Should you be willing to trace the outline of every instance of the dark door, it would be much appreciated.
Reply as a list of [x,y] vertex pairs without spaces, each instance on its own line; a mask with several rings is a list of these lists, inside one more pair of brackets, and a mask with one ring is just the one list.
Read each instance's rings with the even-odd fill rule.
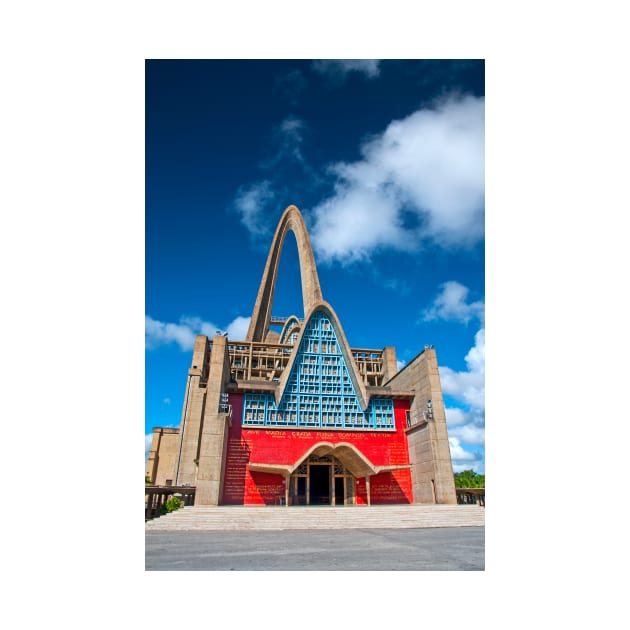
[[344,505],[344,479],[341,477],[335,477],[335,505]]
[[297,477],[296,482],[297,480],[297,491],[296,504],[301,505],[306,505],[306,477]]
[[330,465],[310,465],[310,504],[313,505],[330,504]]

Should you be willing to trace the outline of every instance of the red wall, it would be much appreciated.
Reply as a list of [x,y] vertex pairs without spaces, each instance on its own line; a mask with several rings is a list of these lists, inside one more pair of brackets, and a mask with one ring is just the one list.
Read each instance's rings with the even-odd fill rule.
[[[259,429],[241,427],[243,394],[230,394],[229,399],[233,412],[232,425],[229,432],[225,477],[222,504],[249,505],[278,505],[278,497],[284,497],[284,480],[281,475],[254,472],[250,473],[247,466],[248,462],[292,465],[314,445],[323,441],[331,443],[347,442],[352,444],[375,465],[400,465],[409,463],[406,434],[404,430],[406,425],[405,411],[409,409],[409,401],[394,401],[396,432],[390,432]],[[411,503],[413,499],[410,470],[406,469],[371,477],[371,500],[372,504],[385,503]],[[365,479],[359,479],[357,486],[357,504],[367,503]]]

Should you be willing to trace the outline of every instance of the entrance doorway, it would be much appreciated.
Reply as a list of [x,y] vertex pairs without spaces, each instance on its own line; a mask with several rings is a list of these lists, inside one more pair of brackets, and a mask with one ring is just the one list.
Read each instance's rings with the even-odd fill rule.
[[325,505],[330,504],[330,478],[331,466],[326,464],[319,464],[310,466],[310,504],[315,505]]
[[336,458],[331,456],[311,456],[302,463],[290,477],[289,496],[289,503],[293,505],[333,505],[339,506],[355,504],[355,479]]
[[334,479],[334,483],[335,505],[344,505],[345,501],[345,497],[344,486],[345,478],[337,476]]

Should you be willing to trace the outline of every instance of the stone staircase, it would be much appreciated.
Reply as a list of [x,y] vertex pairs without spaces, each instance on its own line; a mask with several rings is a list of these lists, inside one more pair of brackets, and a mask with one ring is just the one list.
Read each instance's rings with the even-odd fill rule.
[[186,507],[147,522],[145,526],[146,531],[205,531],[334,529],[416,528],[485,526],[485,508],[475,505],[379,505],[375,506],[347,506],[341,507],[319,506],[262,507],[239,506]]

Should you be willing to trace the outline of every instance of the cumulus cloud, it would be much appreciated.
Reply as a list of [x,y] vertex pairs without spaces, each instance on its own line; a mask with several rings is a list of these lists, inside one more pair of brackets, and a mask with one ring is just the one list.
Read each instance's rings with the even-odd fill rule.
[[458,439],[453,437],[449,437],[449,444],[451,451],[452,457],[458,460],[463,461],[474,461],[480,457],[475,454],[464,450],[461,446]]
[[240,187],[237,192],[233,204],[233,208],[240,217],[241,222],[247,229],[253,237],[265,237],[270,231],[269,222],[267,216],[267,208],[272,205],[275,200],[276,195],[272,189],[272,185],[270,180],[265,179],[246,186]]
[[152,442],[153,437],[153,433],[152,432],[148,434],[145,434],[145,463],[148,458]]
[[391,190],[376,192],[363,187],[349,187],[332,198],[325,201],[314,210],[315,224],[311,232],[311,238],[314,248],[324,262],[330,262],[335,259],[348,263],[369,259],[375,250],[387,248],[410,251],[414,250],[414,242],[409,240],[401,223],[398,218],[398,204]]
[[[178,323],[161,322],[146,315],[145,320],[145,344],[147,349],[154,349],[166,345],[175,344],[179,346],[182,351],[189,351],[193,349],[196,335],[201,334],[212,338],[221,328],[212,323],[195,316],[182,316]],[[226,328],[229,338],[242,341],[245,337],[251,317],[242,317],[238,316]]]
[[402,370],[405,366],[407,362],[404,360],[398,360],[396,361],[397,365],[397,369],[398,371]]
[[439,367],[443,392],[477,409],[485,409],[485,329],[480,329],[475,336],[475,346],[469,350],[465,358],[469,370],[458,372],[447,367]]
[[312,66],[313,70],[338,81],[342,81],[348,73],[353,72],[361,73],[368,78],[376,78],[380,73],[380,66],[381,60],[368,59],[350,60],[333,60],[328,59],[324,60],[317,60],[313,61]]
[[428,321],[439,320],[454,321],[466,324],[473,318],[478,318],[482,323],[484,318],[484,301],[468,302],[469,289],[463,285],[455,281],[448,281],[440,286],[441,291],[437,296],[431,306],[424,310],[422,314],[422,321]]
[[467,450],[462,447],[458,438],[454,437],[449,437],[449,444],[453,468],[454,472],[460,472],[471,469],[478,473],[482,473],[483,459],[480,452],[472,452]]
[[251,318],[252,317],[243,317],[239,316],[229,324],[227,328],[228,338],[236,340],[244,340],[247,334]]
[[465,410],[456,407],[450,408],[445,408],[447,425],[450,427],[452,425],[458,425],[463,423],[467,421],[467,413]]
[[145,316],[145,344],[148,349],[152,349],[164,345],[175,343],[183,350],[189,350],[194,347],[195,333],[187,324],[177,323],[168,323],[155,320],[149,316]]
[[473,421],[468,423],[459,425],[460,426],[449,427],[449,436],[456,438],[467,444],[483,446],[485,443],[485,427]]
[[[485,444],[485,329],[481,328],[475,335],[475,345],[470,349],[465,358],[467,370],[455,371],[448,367],[440,367],[439,369],[443,393],[450,396],[463,406],[446,408],[449,440],[453,440],[451,450],[455,472],[471,468],[477,472],[482,472],[483,462],[479,451],[471,452],[465,446],[483,448]],[[478,467],[468,465],[470,458],[466,459],[471,454]],[[467,457],[462,453],[468,453]]]
[[429,109],[418,110],[404,119],[391,122],[383,133],[368,140],[361,148],[362,160],[352,163],[336,163],[329,168],[335,179],[334,194],[313,208],[311,236],[314,246],[322,259],[328,262],[335,260],[346,263],[369,258],[372,252],[381,248],[391,248],[405,251],[416,250],[429,241],[442,247],[468,247],[482,239],[484,232],[484,98],[469,97],[452,97]]

